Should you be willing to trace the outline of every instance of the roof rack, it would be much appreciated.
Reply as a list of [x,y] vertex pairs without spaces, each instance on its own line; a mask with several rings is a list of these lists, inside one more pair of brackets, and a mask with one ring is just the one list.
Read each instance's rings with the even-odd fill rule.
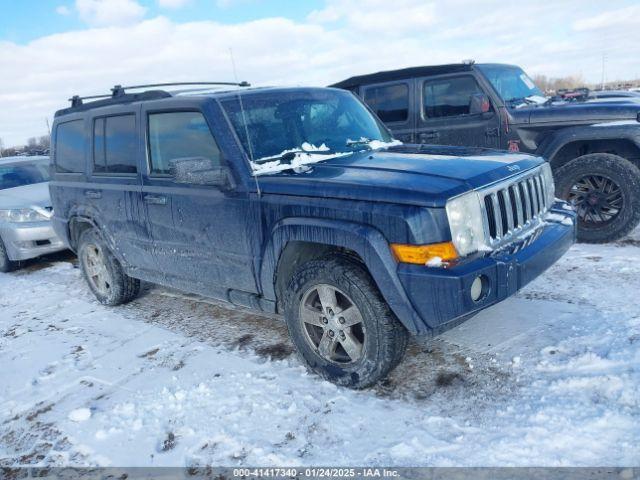
[[251,85],[247,82],[243,81],[241,82],[175,82],[137,85],[127,86],[115,85],[111,90],[112,94],[107,94],[87,96],[82,96],[75,95],[69,99],[72,108],[82,106],[84,100],[110,98],[124,97],[126,89],[136,89],[156,87],[179,86],[213,85],[222,86],[229,86],[248,87]]

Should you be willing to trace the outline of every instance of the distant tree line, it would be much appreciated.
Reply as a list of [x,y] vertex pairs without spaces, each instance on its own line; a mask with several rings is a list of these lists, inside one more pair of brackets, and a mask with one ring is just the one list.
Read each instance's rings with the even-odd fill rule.
[[6,157],[20,155],[29,155],[48,154],[50,147],[50,137],[47,135],[37,137],[30,137],[27,141],[27,145],[10,147],[5,148],[2,138],[0,138],[0,157]]
[[[573,75],[559,78],[549,77],[545,75],[535,75],[533,78],[534,83],[544,92],[553,94],[562,89],[566,89],[570,90],[582,87],[586,87],[593,90],[600,89],[603,86],[599,83],[595,84],[590,84],[585,81],[582,75]],[[640,79],[628,81],[615,81],[605,82],[605,89],[625,89],[640,86]]]
[[559,78],[554,78],[539,74],[534,76],[533,79],[534,83],[545,93],[554,93],[562,89],[573,89],[587,86],[586,83],[582,75],[575,75]]

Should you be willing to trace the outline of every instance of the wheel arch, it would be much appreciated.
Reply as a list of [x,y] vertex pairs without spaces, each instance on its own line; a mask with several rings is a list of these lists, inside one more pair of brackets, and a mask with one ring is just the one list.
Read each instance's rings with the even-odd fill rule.
[[423,334],[430,333],[430,329],[420,318],[406,294],[396,273],[397,264],[383,235],[373,227],[345,221],[291,217],[278,222],[273,228],[268,242],[264,249],[260,275],[263,297],[280,303],[281,294],[296,267],[304,261],[333,252],[350,257],[364,265],[391,309],[407,329],[414,334]]
[[554,171],[575,158],[594,153],[604,153],[617,155],[628,160],[640,168],[640,137],[637,132],[627,129],[612,127],[577,127],[560,131],[539,148],[539,153],[550,161]]

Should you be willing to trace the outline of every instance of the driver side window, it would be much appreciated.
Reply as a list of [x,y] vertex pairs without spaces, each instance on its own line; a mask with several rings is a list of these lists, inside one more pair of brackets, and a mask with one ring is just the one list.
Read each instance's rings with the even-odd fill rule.
[[212,166],[220,166],[222,162],[220,150],[214,138],[202,113],[194,111],[182,111],[176,112],[151,113],[148,117],[148,131],[151,175],[169,175],[170,161],[181,158],[200,157],[210,160]]
[[473,77],[469,75],[451,77],[442,79],[428,80],[424,82],[423,91],[423,113],[425,118],[433,118],[469,115],[472,96],[476,94],[484,94]]

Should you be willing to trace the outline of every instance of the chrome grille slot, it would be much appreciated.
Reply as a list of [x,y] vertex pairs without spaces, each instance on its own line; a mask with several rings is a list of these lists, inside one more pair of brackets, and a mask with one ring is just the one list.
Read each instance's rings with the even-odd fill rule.
[[489,245],[493,247],[506,243],[515,235],[533,228],[548,209],[547,200],[547,193],[541,168],[479,192],[483,199],[485,229]]

